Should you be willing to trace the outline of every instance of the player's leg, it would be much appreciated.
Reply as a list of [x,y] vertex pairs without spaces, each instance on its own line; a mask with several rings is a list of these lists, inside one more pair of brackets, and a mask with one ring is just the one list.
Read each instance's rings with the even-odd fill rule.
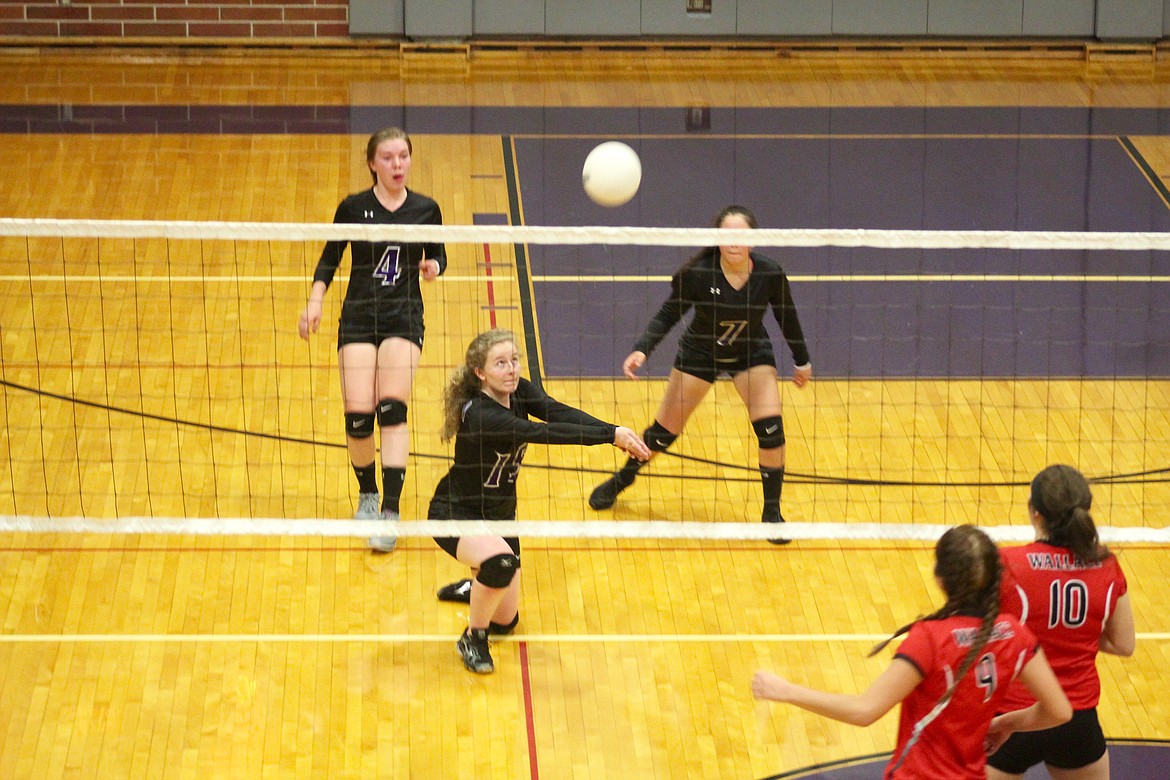
[[497,625],[511,624],[518,613],[520,560],[507,540],[501,537],[461,537],[457,544],[456,557],[471,567],[473,574],[469,610],[469,625],[457,645],[467,669],[480,673],[494,672],[494,663],[490,655],[487,638],[493,622],[498,618]]
[[[712,387],[713,377],[709,380],[674,368],[670,374],[665,392],[654,421],[643,433],[643,438],[651,452],[651,459],[659,452],[666,451],[680,434],[689,418]],[[619,493],[633,483],[637,473],[644,463],[630,457],[620,470],[596,488],[590,496],[589,503],[592,508],[598,510],[612,507]]]
[[373,437],[375,424],[377,347],[370,343],[347,343],[338,347],[338,360],[345,414],[347,450],[359,485],[359,500],[355,519],[372,520],[378,517],[378,496],[375,442]]
[[[393,521],[398,519],[401,493],[404,485],[410,441],[407,421],[409,400],[422,349],[417,344],[404,338],[391,337],[382,341],[377,350],[377,398],[376,411],[381,435],[383,488],[380,517]],[[387,552],[395,548],[395,536],[379,536],[370,538],[370,547],[376,551]]]
[[[778,387],[777,374],[774,365],[756,365],[736,374],[733,378],[734,386],[745,404],[758,442],[758,456],[763,496],[762,521],[767,522],[784,522],[779,506],[783,484],[786,452],[781,400]],[[774,543],[783,543],[787,540],[773,539]]]
[[[1052,780],[1110,780],[1110,767],[1108,751],[1100,759],[1088,765],[1075,769],[1065,769],[1045,764]],[[989,772],[988,777],[992,777]]]

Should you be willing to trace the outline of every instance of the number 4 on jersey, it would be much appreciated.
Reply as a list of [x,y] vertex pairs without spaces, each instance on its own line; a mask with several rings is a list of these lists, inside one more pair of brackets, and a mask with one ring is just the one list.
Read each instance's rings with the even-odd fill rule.
[[380,259],[375,265],[373,276],[381,280],[382,286],[393,286],[398,282],[402,272],[401,263],[401,246],[391,245],[386,247]]

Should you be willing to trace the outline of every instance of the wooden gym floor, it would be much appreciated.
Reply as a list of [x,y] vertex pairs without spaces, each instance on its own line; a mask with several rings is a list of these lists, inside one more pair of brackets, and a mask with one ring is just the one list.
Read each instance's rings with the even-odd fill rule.
[[[863,657],[871,643],[935,603],[929,544],[838,539],[776,547],[756,542],[528,540],[520,635],[495,644],[498,673],[484,679],[464,672],[453,647],[466,611],[434,600],[434,590],[462,572],[428,540],[406,539],[392,556],[371,557],[360,540],[20,534],[0,535],[0,777],[766,777],[889,751],[896,719],[860,730],[750,699],[748,679],[761,666],[834,690],[860,688],[889,661]],[[1145,109],[1156,117],[1170,106],[1170,68],[1154,59],[1086,60],[1061,57],[779,57],[765,50],[627,53],[586,51],[395,52],[3,51],[0,217],[325,222],[342,195],[367,185],[362,124],[385,117],[404,122],[415,137],[412,187],[437,197],[451,225],[512,211],[505,131],[418,132],[449,112],[525,109],[540,115],[541,134],[555,135],[557,112],[760,109]],[[349,517],[353,484],[337,429],[341,416],[332,337],[325,329],[307,345],[293,335],[318,248],[262,242],[143,242],[0,238],[3,409],[0,513],[38,516]],[[1094,476],[1161,469],[1170,464],[1170,380],[1157,373],[1119,376],[820,378],[802,393],[783,386],[791,472],[941,485],[849,485],[793,477],[785,490],[785,513],[795,521],[1023,524],[1025,489],[1015,486],[1049,461],[1070,461]],[[541,357],[541,289],[523,289],[512,245],[449,245],[449,276],[427,288],[427,342],[411,408],[413,453],[403,516],[421,517],[449,450],[437,439],[439,389],[473,334],[494,324],[524,333],[524,308],[537,319],[529,356]],[[1167,548],[1150,544],[1120,544],[1141,634],[1133,659],[1102,658],[1102,725],[1113,739],[1170,740],[1170,632]],[[758,497],[750,471],[665,459],[605,517],[744,521],[758,516]],[[609,447],[531,452],[521,479],[521,518],[590,519],[585,499],[600,473],[619,462]],[[737,465],[754,463],[750,429],[729,386],[720,382],[678,444],[681,454]],[[662,384],[558,375],[533,362],[552,394],[640,430],[652,415]],[[1101,525],[1163,528],[1170,488],[1157,480],[1098,485],[1095,507]],[[1159,204],[1170,169],[1170,138],[1151,132],[1127,134]],[[335,321],[341,286],[329,292],[325,322]]]

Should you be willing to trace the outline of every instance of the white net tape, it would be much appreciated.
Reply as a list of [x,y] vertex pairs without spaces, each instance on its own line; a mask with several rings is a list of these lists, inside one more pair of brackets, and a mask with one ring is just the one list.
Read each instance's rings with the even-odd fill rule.
[[803,247],[870,247],[894,249],[960,249],[983,248],[1027,250],[1170,250],[1170,233],[1144,232],[871,230],[867,229],[778,229],[728,230],[712,228],[649,228],[589,226],[567,227],[539,226],[395,225],[109,220],[34,219],[0,218],[0,236],[79,238],[152,238],[263,241],[353,240],[506,244],[708,246],[736,243],[760,247],[790,246]]
[[[0,532],[79,534],[157,534],[211,536],[259,535],[268,536],[366,537],[375,536],[413,537],[499,535],[539,538],[663,539],[680,540],[765,540],[780,535],[793,540],[834,540],[936,541],[950,526],[941,525],[896,525],[876,523],[786,523],[781,526],[760,523],[729,522],[721,523],[654,521],[404,521],[400,522],[262,518],[236,519],[123,517],[114,520],[79,517],[44,517],[0,515]],[[1147,543],[1170,544],[1170,528],[1135,528],[1099,527],[1099,535],[1104,543]],[[1026,526],[987,526],[982,529],[998,542],[1031,542],[1035,531]]]

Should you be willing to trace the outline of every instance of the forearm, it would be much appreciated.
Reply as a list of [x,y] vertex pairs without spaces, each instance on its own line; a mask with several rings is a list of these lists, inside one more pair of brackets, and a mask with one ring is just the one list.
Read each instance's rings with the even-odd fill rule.
[[882,713],[875,712],[867,706],[862,696],[854,694],[844,694],[821,691],[793,684],[791,691],[785,697],[785,702],[810,712],[852,725],[868,726],[878,719]]

